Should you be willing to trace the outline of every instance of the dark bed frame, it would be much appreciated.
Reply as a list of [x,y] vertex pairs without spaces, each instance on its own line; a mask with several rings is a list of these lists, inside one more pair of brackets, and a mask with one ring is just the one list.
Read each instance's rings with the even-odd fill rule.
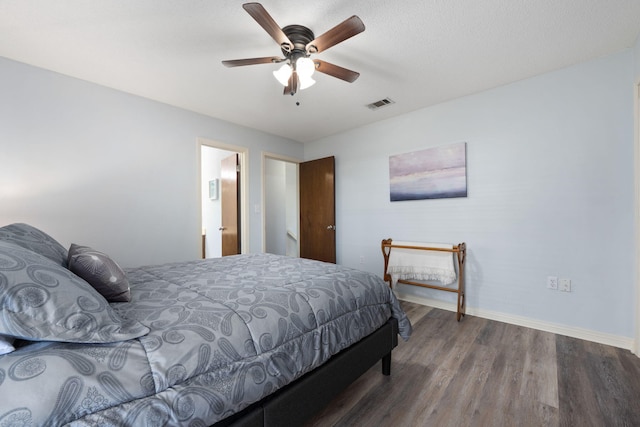
[[236,414],[217,423],[212,427],[266,427],[301,426],[320,410],[324,408],[334,397],[380,360],[382,361],[382,373],[390,376],[391,366],[391,353],[398,343],[398,321],[392,318],[374,332],[357,343],[337,354],[320,367],[310,372],[271,395]]

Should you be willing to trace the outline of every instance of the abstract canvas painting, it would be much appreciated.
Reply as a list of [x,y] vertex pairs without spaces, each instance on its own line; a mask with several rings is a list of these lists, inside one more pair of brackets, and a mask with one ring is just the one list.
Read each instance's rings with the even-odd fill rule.
[[466,142],[432,148],[410,153],[390,156],[389,161],[390,189],[390,201],[397,201],[444,198],[467,197],[466,160]]

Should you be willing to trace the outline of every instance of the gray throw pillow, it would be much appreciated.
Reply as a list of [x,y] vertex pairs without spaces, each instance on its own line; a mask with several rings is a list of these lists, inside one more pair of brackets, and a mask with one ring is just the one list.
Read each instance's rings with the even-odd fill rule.
[[0,335],[34,341],[52,341],[86,343],[106,343],[122,341],[139,337],[148,333],[149,329],[138,322],[121,317],[111,308],[106,300],[90,285],[67,269],[34,252],[11,243],[0,240]]
[[130,302],[130,291],[129,282],[125,274],[118,264],[107,255],[90,247],[73,244],[69,248],[68,263],[68,268],[74,273],[86,281],[110,302]]
[[0,241],[6,241],[30,250],[47,258],[62,266],[66,267],[68,254],[66,248],[53,238],[44,232],[28,224],[20,223],[14,223],[0,228]]

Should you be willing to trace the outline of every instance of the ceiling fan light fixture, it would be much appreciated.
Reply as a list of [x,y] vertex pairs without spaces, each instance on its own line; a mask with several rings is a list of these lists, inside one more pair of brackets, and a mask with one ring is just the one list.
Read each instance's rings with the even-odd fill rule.
[[290,65],[285,63],[277,70],[273,72],[274,77],[284,86],[286,87],[287,86],[293,70],[292,69]]
[[300,57],[296,62],[296,71],[299,76],[303,77],[307,77],[310,79],[314,72],[316,67],[314,62],[308,57]]
[[314,85],[316,82],[312,77],[299,74],[298,75],[300,86],[300,90],[303,90],[308,88]]

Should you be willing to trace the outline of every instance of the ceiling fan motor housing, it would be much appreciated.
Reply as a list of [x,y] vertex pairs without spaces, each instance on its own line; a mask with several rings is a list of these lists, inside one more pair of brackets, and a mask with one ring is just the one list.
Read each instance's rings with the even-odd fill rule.
[[[281,29],[293,44],[293,49],[289,50],[289,45],[280,46],[285,57],[294,61],[301,56],[307,56],[306,45],[315,39],[313,31],[306,27],[299,25],[290,25]],[[314,51],[309,53],[315,53]]]

